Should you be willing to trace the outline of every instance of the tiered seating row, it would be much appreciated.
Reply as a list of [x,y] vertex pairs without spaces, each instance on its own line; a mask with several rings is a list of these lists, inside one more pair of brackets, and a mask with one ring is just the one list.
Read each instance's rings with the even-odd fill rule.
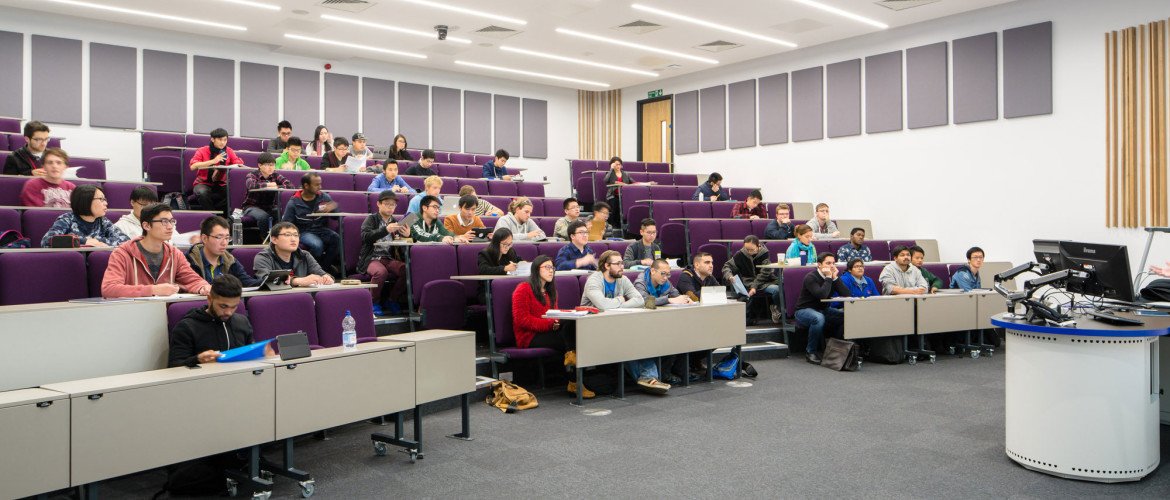
[[[13,132],[0,132],[0,151],[14,151],[27,145],[27,138],[23,136],[20,130]],[[51,137],[48,142],[47,147],[57,148],[61,148],[61,138]],[[19,122],[16,128],[20,129]]]
[[[130,209],[129,199],[131,191],[140,185],[144,185],[157,192],[156,186],[151,184],[103,180],[90,178],[68,180],[76,185],[83,185],[88,184],[100,186],[107,197],[110,209]],[[31,177],[22,176],[0,176],[0,206],[21,206],[20,193],[24,185]],[[11,229],[8,227],[0,226],[0,229]]]
[[[106,160],[98,158],[78,157],[70,154],[69,167],[80,167],[76,174],[77,177],[88,179],[106,179]],[[5,151],[0,146],[0,166],[4,163],[11,152]]]
[[[0,207],[0,232],[7,230],[17,230],[30,239],[34,247],[39,247],[41,239],[51,226],[55,219],[70,210],[62,209],[11,207]],[[200,211],[174,211],[174,216],[178,222],[175,231],[180,232],[198,231],[203,219],[215,214],[210,212]],[[116,223],[123,215],[130,213],[130,209],[110,209],[105,217]],[[128,199],[129,194],[128,190],[125,194]]]
[[[740,240],[751,234],[763,239],[765,230],[772,219],[712,219],[699,219],[680,221],[670,222],[660,225],[660,237],[663,241],[672,243],[671,255],[689,255],[697,251],[707,251],[702,249],[714,240]],[[848,222],[849,227],[838,227],[842,234],[841,239],[848,239],[848,232],[854,224],[867,230],[867,236],[874,234],[868,220],[852,220]],[[677,241],[685,241],[685,252],[677,247]],[[794,221],[795,225],[806,221]],[[664,253],[669,250],[664,247]]]
[[[570,178],[576,197],[584,204],[590,205],[596,201],[605,201],[596,194],[604,194],[604,190],[597,193],[594,189],[593,179],[585,172],[594,171],[607,171],[610,167],[609,160],[585,160],[576,159],[569,160],[570,168]],[[663,163],[632,161],[624,161],[622,170],[633,173],[671,173],[671,164]]]

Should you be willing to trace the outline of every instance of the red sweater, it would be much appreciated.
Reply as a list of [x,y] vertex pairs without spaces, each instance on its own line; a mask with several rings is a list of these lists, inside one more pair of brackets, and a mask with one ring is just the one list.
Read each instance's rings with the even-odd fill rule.
[[[517,346],[521,348],[527,348],[534,337],[537,333],[543,333],[552,330],[554,320],[543,318],[543,315],[551,308],[536,299],[528,282],[526,281],[519,284],[514,290],[512,297],[513,328]],[[548,297],[546,293],[544,302],[548,302]]]
[[210,286],[190,265],[179,249],[167,243],[162,244],[163,258],[157,280],[151,277],[145,257],[135,244],[143,237],[139,237],[124,243],[111,253],[101,286],[101,290],[103,298],[148,297],[152,295],[151,287],[155,284],[172,283],[180,286],[181,292],[196,293]]
[[[218,170],[198,170],[193,184],[220,185],[226,185],[226,171]],[[209,146],[205,146],[198,149],[193,155],[189,163],[188,167],[193,164],[208,161],[212,159]],[[230,147],[225,147],[226,157],[226,161],[225,165],[243,165],[244,163],[235,153]],[[211,175],[214,171],[215,175]]]

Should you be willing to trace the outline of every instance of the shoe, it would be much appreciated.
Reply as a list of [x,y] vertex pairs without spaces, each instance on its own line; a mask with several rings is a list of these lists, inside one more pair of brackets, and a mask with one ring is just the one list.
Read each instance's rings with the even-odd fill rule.
[[815,353],[806,353],[806,358],[807,362],[814,364],[821,364],[821,358]]
[[563,362],[565,367],[576,367],[576,355],[574,350],[572,350],[565,352]]
[[755,379],[758,375],[758,373],[750,363],[744,362],[741,361],[741,376]]
[[670,385],[653,378],[645,378],[637,380],[637,384],[645,391],[654,394],[666,394],[671,387]]
[[384,315],[383,310],[380,304],[373,304],[372,307],[373,314],[375,317],[379,317]]
[[402,313],[402,307],[398,302],[394,301],[387,302],[387,308],[392,315],[398,315]]
[[781,323],[781,314],[779,309],[777,305],[771,305],[770,308],[772,322],[777,324]]
[[[593,399],[596,395],[594,392],[582,386],[582,399]],[[567,387],[567,391],[575,396],[577,392],[577,386],[576,382],[569,381]]]

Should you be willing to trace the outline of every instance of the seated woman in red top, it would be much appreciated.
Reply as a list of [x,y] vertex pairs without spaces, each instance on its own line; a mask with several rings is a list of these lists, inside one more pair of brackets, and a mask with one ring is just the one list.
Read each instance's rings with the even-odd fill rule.
[[[548,348],[564,353],[564,364],[569,371],[570,380],[567,387],[568,392],[575,394],[577,389],[575,379],[575,338],[571,321],[563,324],[558,320],[543,318],[548,310],[556,307],[555,267],[550,257],[546,255],[540,255],[533,260],[531,273],[527,282],[520,283],[513,292],[512,303],[513,328],[517,346],[523,348]],[[583,398],[593,398],[596,394],[586,388],[582,388]]]

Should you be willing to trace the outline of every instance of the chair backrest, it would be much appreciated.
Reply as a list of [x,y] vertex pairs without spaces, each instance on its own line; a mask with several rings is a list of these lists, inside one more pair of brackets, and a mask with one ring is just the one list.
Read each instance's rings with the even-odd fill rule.
[[455,164],[470,165],[476,164],[475,163],[473,154],[461,153],[455,153],[453,152],[449,154],[447,163]]
[[378,176],[378,174],[368,173],[360,173],[356,174],[353,174],[354,191],[366,191],[372,183]]
[[[652,216],[659,228],[673,219],[684,217],[684,202],[680,201],[655,201],[652,205]],[[636,219],[631,219],[631,232],[635,232],[637,226],[640,226],[640,221]]]
[[518,190],[517,183],[508,181],[492,181],[488,183],[488,192],[493,195],[500,196],[518,196]]
[[[177,211],[172,213],[177,222],[175,231],[182,233],[200,230],[201,223],[206,219],[217,214],[207,212],[193,211],[189,212],[183,211]],[[111,220],[115,220],[113,215],[107,215]]]
[[497,348],[515,346],[512,318],[512,302],[513,292],[518,285],[526,279],[520,277],[497,279],[491,282],[491,288],[493,300],[492,308],[495,340]]
[[361,227],[367,216],[344,216],[340,222],[340,228],[344,242],[342,250],[347,269],[343,272],[346,274],[357,273],[356,267],[358,263],[358,258],[362,247],[361,232]]
[[466,312],[468,300],[466,296],[464,284],[458,281],[444,279],[429,282],[424,286],[422,296],[419,301],[422,313],[424,329],[461,329],[465,326],[467,317]]
[[157,194],[157,186],[150,184],[138,184],[119,182],[107,182],[102,184],[102,189],[108,201],[108,207],[111,209],[130,209],[130,196],[133,190],[140,186],[145,186],[153,191]]
[[185,145],[188,147],[197,148],[209,145],[210,141],[210,135],[206,134],[185,134],[184,137]]
[[18,134],[22,132],[21,121],[19,118],[0,118],[0,132],[9,133],[14,133]]
[[[608,241],[603,243],[608,245],[608,250],[613,250],[624,256],[625,249],[632,243],[625,241]],[[600,256],[600,252],[596,255]]]
[[674,174],[666,173],[645,173],[646,181],[664,185],[675,185],[675,179]]
[[234,257],[249,274],[254,274],[254,262],[256,257],[262,250],[262,248],[235,248],[230,250],[231,253]]
[[439,175],[443,177],[462,178],[466,176],[467,172],[465,165],[458,165],[443,163],[436,163],[433,167]]
[[[228,139],[228,147],[237,150],[242,150],[246,152],[264,152],[263,139],[230,136]],[[250,163],[249,165],[255,165]]]
[[[544,217],[533,217],[537,225],[546,235],[550,236],[554,234],[556,221],[557,221],[558,217],[542,216]],[[486,219],[485,224],[486,226]]]
[[669,163],[653,162],[646,162],[646,168],[648,172],[669,172],[671,171]]
[[15,206],[21,206],[20,195],[24,185],[31,177],[0,177],[0,205]]
[[[707,243],[698,247],[694,253],[705,252],[711,254],[713,262],[713,271],[716,276],[722,276],[722,267],[729,258],[728,250],[726,245],[717,243]],[[687,264],[690,265],[689,258]]]
[[0,232],[11,230],[21,231],[20,212],[15,209],[9,208],[0,208]]
[[596,201],[596,197],[594,193],[592,179],[586,176],[582,176],[572,180],[573,189],[576,197],[583,207],[590,205]]
[[409,246],[410,256],[411,292],[416,299],[422,296],[423,286],[428,282],[440,279],[447,279],[452,275],[452,271],[457,270],[457,258],[454,245],[424,245]]
[[464,186],[471,186],[475,191],[477,196],[489,195],[489,181],[482,179],[461,178],[457,180],[457,185],[460,189]]
[[545,197],[545,185],[538,182],[517,182],[518,195],[530,197]]
[[887,240],[867,240],[865,243],[870,249],[873,260],[886,261],[891,260],[889,241]]
[[[208,304],[207,299],[197,299],[170,303],[167,306],[168,332],[173,331],[178,322],[191,310],[204,307]],[[235,314],[247,316],[246,301],[241,300]],[[254,331],[254,341],[269,340],[264,338],[257,338]]]
[[700,219],[687,221],[688,229],[688,253],[692,253],[705,244],[709,243],[713,240],[722,238],[722,234],[720,220],[716,219]]
[[661,242],[663,254],[668,257],[683,257],[687,255],[686,242],[686,226],[680,222],[667,222],[658,226],[658,237]]
[[676,173],[671,175],[675,176],[674,177],[674,184],[678,186],[689,186],[693,187],[698,186],[699,182],[699,176],[695,174],[680,174]]
[[703,219],[712,218],[712,209],[713,203],[705,201],[682,201],[683,211],[683,217],[688,218]]
[[[293,293],[274,295],[255,295],[246,300],[249,311],[249,318],[253,327],[254,340],[265,340],[274,338],[279,335],[303,331],[307,334],[310,344],[319,345],[316,311],[313,294],[307,293]],[[369,303],[369,295],[367,291],[365,299]]]
[[751,233],[752,229],[750,220],[740,219],[720,219],[721,235],[723,239],[742,239]]
[[750,233],[759,237],[763,239],[764,233],[768,225],[771,221],[771,219],[754,219],[749,221],[751,226]]
[[337,212],[350,213],[366,213],[369,207],[367,194],[364,192],[357,192],[348,190],[342,191],[333,191],[327,192],[330,196],[338,205]]
[[356,323],[357,338],[373,338],[377,337],[373,320],[372,304],[369,291],[363,288],[353,289],[327,290],[314,294],[316,309],[317,332],[320,345],[324,347],[333,347],[342,345],[342,331],[341,324],[347,310],[351,313]]
[[[259,170],[252,168],[236,168],[228,170],[228,206],[233,209],[241,207],[248,193],[246,181],[249,174]],[[280,174],[291,182],[299,182],[299,178],[295,181],[283,172]]]
[[112,252],[112,251],[91,251],[86,255],[87,267],[88,297],[100,297],[102,281]]
[[477,165],[482,165],[495,159],[494,154],[475,154],[473,160],[472,164]]
[[678,195],[678,190],[676,186],[670,185],[654,185],[648,187],[650,198],[654,200],[676,200],[680,199]]
[[34,247],[39,247],[42,239],[52,225],[56,218],[69,210],[62,209],[55,209],[53,210],[26,210],[22,215],[22,221],[23,235],[29,238]]
[[77,167],[76,176],[80,178],[93,179],[106,179],[107,173],[105,160],[96,158],[70,157],[69,167]]
[[808,274],[816,269],[816,266],[801,266],[797,267],[786,267],[781,270],[783,273],[783,296],[786,308],[786,316],[793,317],[795,313],[795,307],[801,291],[803,287],[803,280]]
[[[0,305],[14,305],[63,301],[88,297],[88,292],[86,278],[87,274],[85,258],[81,252],[22,252],[16,253],[0,254]],[[52,270],[52,276],[46,274],[46,270]]]

